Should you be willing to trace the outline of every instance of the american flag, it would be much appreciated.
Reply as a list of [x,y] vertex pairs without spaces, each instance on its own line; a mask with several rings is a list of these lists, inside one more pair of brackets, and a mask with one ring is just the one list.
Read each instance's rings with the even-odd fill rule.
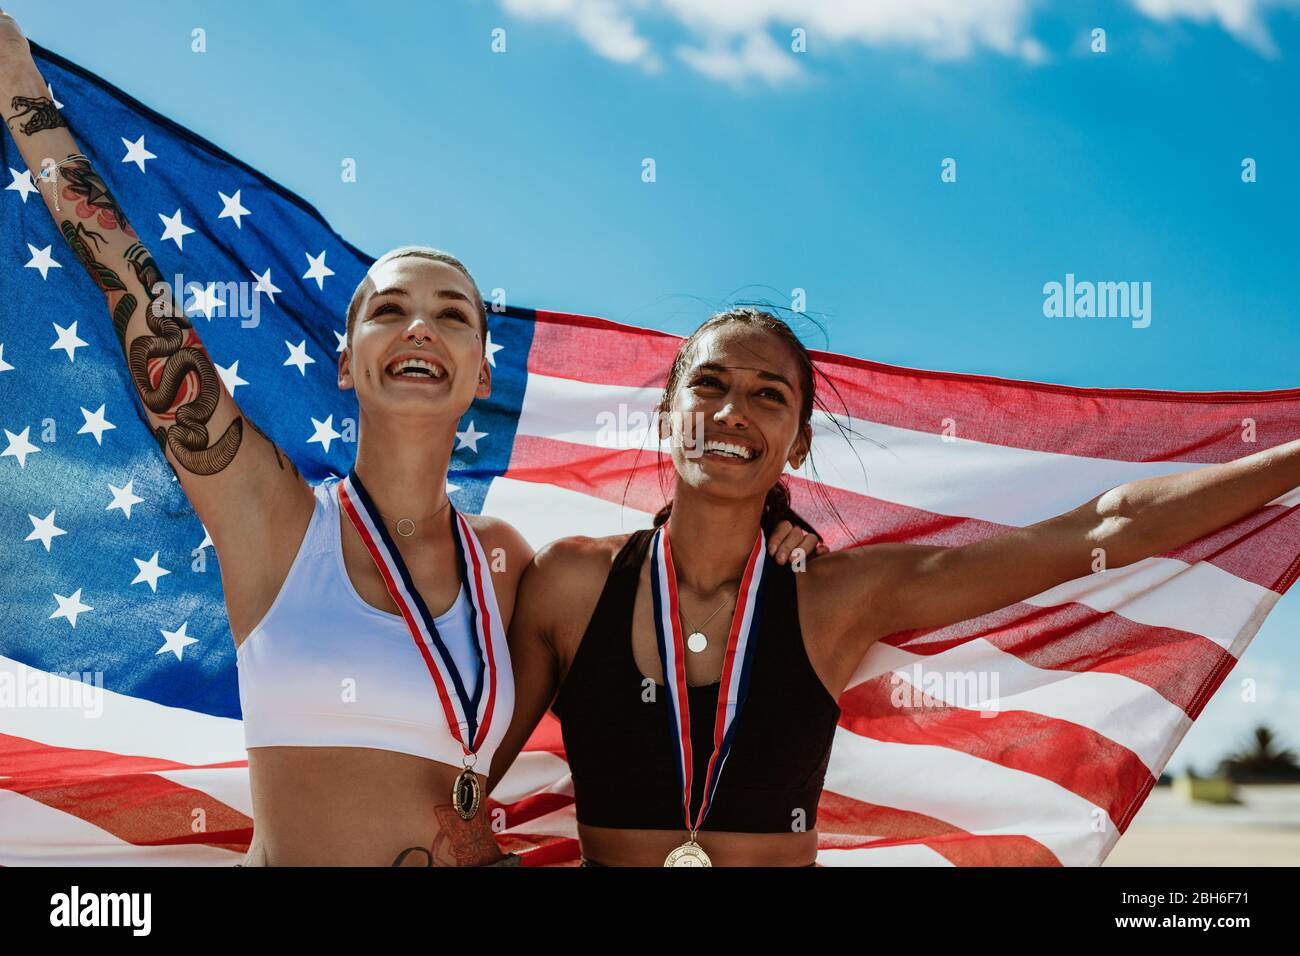
[[[0,864],[230,865],[246,850],[253,827],[233,647],[224,613],[216,555],[146,427],[99,292],[65,247],[6,134],[0,168],[11,181],[1,194],[0,467],[5,480],[0,532]],[[822,864],[1098,865],[1125,830],[1176,747],[1300,569],[1296,491],[1240,521],[1174,552],[1070,582],[1021,603],[950,628],[892,635],[866,654],[846,694],[818,818]],[[795,505],[837,547],[891,541],[960,545],[1059,514],[1124,481],[1229,460],[1300,435],[1300,390],[1209,394],[1075,388],[900,368],[827,353],[814,355],[843,398],[855,435],[844,438],[819,414],[814,452],[821,479],[852,537],[812,498],[807,475],[790,476]],[[72,132],[115,193],[166,276],[179,275],[185,306],[235,398],[313,482],[346,473],[354,452],[356,405],[333,382],[348,297],[372,260],[333,232],[313,208],[263,175],[57,55],[33,49]],[[605,535],[647,526],[663,500],[662,455],[646,431],[679,338],[600,319],[511,307],[489,313],[493,396],[472,406],[462,422],[451,472],[456,507],[506,518],[536,547],[565,534]],[[577,860],[573,793],[556,720],[548,715],[494,795],[501,845],[536,865]],[[257,325],[215,304],[217,283],[255,282]]]

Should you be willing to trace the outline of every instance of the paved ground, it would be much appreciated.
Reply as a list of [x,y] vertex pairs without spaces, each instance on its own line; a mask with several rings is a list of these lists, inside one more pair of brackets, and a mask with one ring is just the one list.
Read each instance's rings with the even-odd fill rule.
[[1300,866],[1300,785],[1250,785],[1237,788],[1242,804],[1227,806],[1186,802],[1166,786],[1155,789],[1103,865],[1110,866]]

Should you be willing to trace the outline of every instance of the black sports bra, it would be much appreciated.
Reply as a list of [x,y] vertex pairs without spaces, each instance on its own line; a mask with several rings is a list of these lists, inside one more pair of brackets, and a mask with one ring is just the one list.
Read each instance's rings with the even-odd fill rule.
[[[553,709],[561,721],[563,742],[573,778],[577,821],[585,825],[626,829],[684,829],[683,809],[677,771],[674,767],[664,688],[657,684],[653,701],[646,701],[647,679],[639,672],[632,650],[633,609],[641,571],[652,536],[650,529],[633,533],[616,558]],[[795,578],[790,566],[771,565],[764,586],[763,612],[744,709],[703,830],[738,832],[790,832],[813,827],[840,710],[809,662],[799,626]],[[712,731],[719,684],[688,687],[694,762],[692,810],[699,810],[708,761],[713,751]]]

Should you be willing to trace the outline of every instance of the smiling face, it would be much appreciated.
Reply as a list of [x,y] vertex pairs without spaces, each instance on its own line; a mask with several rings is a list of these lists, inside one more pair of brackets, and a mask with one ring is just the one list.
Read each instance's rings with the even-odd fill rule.
[[671,433],[672,457],[680,480],[699,490],[733,499],[765,496],[780,478],[787,462],[797,469],[808,452],[811,429],[801,423],[803,401],[800,366],[789,345],[772,332],[741,322],[728,322],[710,329],[696,340],[689,359],[666,402],[660,428],[662,438]]
[[348,345],[340,356],[338,383],[341,389],[355,389],[363,413],[459,419],[475,398],[490,395],[491,371],[485,356],[482,320],[475,287],[465,274],[450,264],[421,257],[409,256],[376,263],[369,274],[348,334]]

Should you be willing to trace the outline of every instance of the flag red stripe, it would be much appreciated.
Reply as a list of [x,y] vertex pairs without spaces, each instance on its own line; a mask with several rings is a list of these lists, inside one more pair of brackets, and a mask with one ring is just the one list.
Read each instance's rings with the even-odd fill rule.
[[[1114,822],[1124,817],[1133,798],[1148,785],[1152,773],[1135,753],[1101,734],[1075,723],[1023,710],[1003,710],[991,717],[982,717],[978,711],[949,705],[918,688],[910,706],[895,706],[890,675],[883,675],[855,686],[842,696],[840,725],[851,732],[883,742],[940,746],[1050,780],[1104,809]],[[1088,754],[1088,760],[1062,760],[1062,754]]]
[[[813,359],[839,392],[838,398],[819,377],[819,394],[829,411],[885,425],[938,434],[948,418],[955,423],[957,437],[1030,450],[1134,462],[1172,461],[1223,462],[1291,440],[1300,430],[1300,389],[1233,392],[1183,392],[1159,390],[1085,388],[969,374],[911,369],[813,350]],[[529,359],[529,372],[602,384],[660,388],[682,339],[674,336],[587,317],[539,312]]]
[[[252,835],[252,819],[201,790],[187,787],[159,775],[159,771],[198,768],[172,761],[89,750],[55,747],[19,737],[0,734],[0,762],[6,770],[0,786],[90,823],[126,843],[143,846],[185,844],[207,845],[237,852],[246,852]],[[203,810],[204,832],[192,832],[195,810]],[[210,765],[206,768],[246,767],[246,761]]]

